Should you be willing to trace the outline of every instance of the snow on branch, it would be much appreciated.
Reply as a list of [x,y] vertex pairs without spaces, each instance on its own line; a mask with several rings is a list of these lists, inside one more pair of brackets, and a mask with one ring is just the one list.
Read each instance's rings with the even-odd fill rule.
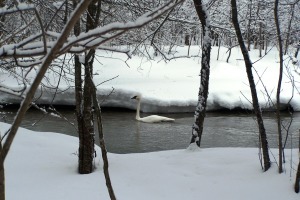
[[[119,22],[115,22],[101,27],[96,28],[87,32],[83,32],[78,36],[70,36],[59,51],[57,56],[70,52],[71,53],[80,53],[90,49],[99,47],[106,42],[121,35],[129,30],[139,28],[160,17],[168,11],[184,1],[185,0],[179,0],[177,1],[170,1],[162,6],[155,9],[144,14],[136,19],[136,20],[124,23]],[[0,50],[0,57],[4,58],[15,57],[23,57],[42,56],[46,54],[45,48],[50,49],[53,45],[53,41],[41,42],[43,41],[38,42],[34,41],[38,36],[49,35],[47,36],[58,37],[61,35],[59,33],[51,32],[46,32],[44,33],[39,33],[34,36],[30,36],[17,44],[13,44],[3,45]]]
[[11,14],[13,13],[22,11],[35,10],[35,6],[33,4],[19,3],[18,5],[14,7],[9,9],[7,6],[6,6],[2,8],[0,8],[0,16],[3,15]]
[[[42,41],[42,45],[41,47],[45,54],[47,49],[47,47],[46,49],[47,44],[44,27],[40,16],[37,10],[34,5],[30,4],[20,3],[14,7],[10,9],[6,8],[8,7],[6,5],[5,7],[0,9],[0,16],[5,15],[12,14],[16,12],[29,11],[33,11],[40,27]],[[10,45],[12,44],[9,45],[15,52],[18,47],[17,45]],[[29,25],[26,22],[26,26],[21,27],[21,30],[18,30],[18,32],[23,31],[27,28],[25,27]],[[27,42],[32,41],[32,39],[34,39],[34,37],[29,36],[29,38],[32,38],[31,40],[25,39],[25,41],[28,40]],[[31,19],[29,24],[30,24],[35,20]],[[6,40],[2,41],[1,40],[1,44],[5,42]],[[17,32],[13,34],[12,35],[18,34],[17,33]],[[18,53],[12,53],[15,55]],[[3,47],[7,46],[6,45],[3,45]],[[1,49],[0,51],[2,51],[2,49]],[[4,47],[3,49],[4,51]],[[8,49],[10,49],[9,47]],[[24,44],[24,41],[23,42]]]

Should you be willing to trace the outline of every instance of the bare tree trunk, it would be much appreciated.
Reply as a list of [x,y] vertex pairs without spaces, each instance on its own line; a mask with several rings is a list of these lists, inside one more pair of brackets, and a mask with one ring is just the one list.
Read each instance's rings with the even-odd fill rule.
[[[0,200],[5,200],[5,177],[4,164],[2,161],[0,164]],[[5,0],[0,0],[0,8],[3,8],[5,5]],[[0,140],[1,138],[0,145],[0,152],[2,152],[2,137],[0,134]],[[5,23],[5,19],[4,16],[1,16],[0,19],[1,23]],[[0,36],[2,36],[2,31],[0,31]]]
[[[86,53],[84,63],[84,81],[82,81],[81,63],[79,62],[79,58],[75,54],[75,81],[76,111],[78,128],[79,142],[79,153],[78,170],[80,174],[87,174],[93,172],[94,168],[93,163],[95,150],[94,149],[94,125],[93,112],[92,91],[93,85],[92,81],[93,67],[94,58],[95,54],[95,50],[91,49]],[[91,30],[97,27],[99,19],[101,7],[101,0],[94,0],[89,6],[87,11],[86,30],[87,31]],[[80,23],[77,23],[73,30],[76,36],[81,32],[80,27]],[[76,6],[77,2],[76,0],[73,0],[73,5]]]
[[219,60],[219,57],[220,51],[222,40],[224,36],[224,34],[222,34],[222,35],[218,37],[218,41],[219,39],[218,44],[219,44],[218,47],[217,60]]
[[85,144],[84,135],[85,135],[89,134],[84,134],[84,125],[85,123],[83,119],[84,114],[83,113],[82,103],[83,101],[83,91],[82,87],[81,68],[81,63],[79,62],[79,58],[76,54],[75,57],[75,90],[76,108],[76,112],[77,124],[79,140],[79,146],[78,167],[78,172],[82,174],[91,173],[92,171],[89,160],[90,155],[87,155],[88,158],[86,162],[84,151],[85,153]]
[[249,11],[249,15],[247,29],[247,48],[249,52],[251,49],[251,39],[252,35],[251,30],[252,14],[252,0],[250,0],[250,2],[248,6]]
[[[77,125],[79,140],[79,145],[78,168],[78,172],[81,173],[87,173],[91,170],[84,170],[83,164],[84,162],[83,152],[84,148],[84,142],[81,142],[84,140],[83,135],[84,135],[83,128],[84,124],[83,117],[82,104],[83,98],[82,79],[81,64],[79,60],[79,56],[75,54],[74,58],[75,76],[75,91],[76,109],[76,113]],[[77,36],[81,33],[80,26],[80,20],[75,24],[74,28],[74,32],[75,36]],[[77,1],[73,0],[73,6],[76,7],[77,5]]]
[[186,34],[185,36],[185,40],[184,43],[186,46],[190,46],[190,35]]
[[283,50],[282,43],[281,32],[279,22],[278,11],[278,7],[279,1],[277,0],[275,0],[274,12],[274,16],[276,27],[278,41],[279,49],[280,67],[279,72],[279,76],[277,89],[276,98],[276,112],[277,122],[278,140],[279,156],[279,160],[278,169],[279,173],[282,173],[283,171],[282,167],[283,159],[283,152],[282,137],[281,124],[280,105],[280,95],[282,79],[283,69]]
[[231,37],[229,40],[228,56],[226,60],[227,63],[229,63],[229,61],[231,54],[233,46],[232,47]]
[[[0,200],[5,200],[5,174],[4,167],[4,163],[1,163],[0,166]],[[0,141],[0,151],[2,151],[2,144]]]
[[[267,54],[268,48],[268,34],[265,33],[264,35],[265,45],[264,44],[265,50],[265,56]],[[265,31],[266,31],[266,30],[265,29]]]
[[[78,172],[81,174],[87,174],[92,173],[94,168],[93,164],[94,154],[94,133],[92,121],[93,121],[92,114],[92,102],[90,89],[91,87],[90,82],[86,81],[92,73],[89,71],[92,66],[92,63],[86,62],[84,63],[85,71],[85,76],[84,89],[83,87],[81,63],[80,63],[78,55],[75,55],[74,59],[75,67],[75,89],[76,109],[76,113],[78,133],[79,138],[78,163]],[[80,20],[74,25],[74,33],[77,37],[81,33],[80,27]],[[77,5],[77,1],[73,1],[73,6],[76,7]],[[92,6],[90,4],[89,8]]]
[[[93,70],[93,63],[95,54],[95,50],[91,49],[87,55],[85,59],[86,63],[85,64],[85,76],[84,99],[84,103],[87,103],[87,108],[84,112],[84,117],[88,116],[87,119],[93,121],[94,124],[95,119],[92,118],[95,113],[96,119],[98,132],[99,134],[100,146],[102,154],[103,162],[103,169],[107,187],[109,195],[111,200],[116,200],[109,173],[109,165],[105,143],[102,124],[101,109],[97,99],[96,91],[97,91],[95,86],[93,82],[93,76],[92,78]],[[89,30],[97,27],[100,15],[101,7],[101,0],[95,0],[93,4],[90,5],[88,11],[87,30]],[[87,138],[93,140],[91,141],[94,147],[94,136]],[[93,108],[90,106],[93,106],[95,110],[94,113],[91,109]],[[94,149],[90,149],[91,152],[93,155]],[[89,128],[93,128],[93,126]],[[94,129],[93,132],[94,134]]]
[[211,35],[211,29],[208,18],[209,18],[207,11],[204,4],[203,4],[202,0],[194,0],[194,4],[199,18],[201,22],[202,28],[202,34],[203,38],[202,47],[201,70],[201,76],[200,87],[198,97],[198,101],[195,113],[195,122],[193,126],[193,131],[191,141],[191,143],[196,143],[200,148],[201,139],[203,131],[203,127],[204,121],[206,114],[206,109],[208,94],[209,86],[210,64],[211,41],[210,33]]
[[[89,59],[89,56],[86,56],[85,59],[84,70],[85,68],[84,83],[82,100],[81,121],[77,122],[81,123],[82,130],[78,133],[80,133],[79,150],[79,173],[84,174],[92,173],[94,169],[93,163],[94,155],[94,128],[92,96],[92,87],[93,83],[91,82],[92,78],[93,58]],[[90,50],[92,55],[96,52],[91,52],[95,50]]]
[[[82,164],[82,153],[81,153],[83,148],[81,142],[83,139],[82,140],[83,130],[83,116],[81,104],[82,100],[82,93],[83,95],[82,88],[82,80],[81,75],[82,77],[81,68],[81,64],[79,60],[79,56],[77,55],[74,56],[75,78],[75,89],[76,113],[77,125],[79,140],[79,157],[78,164],[79,166],[81,162]],[[80,27],[80,20],[75,24],[74,28],[74,32],[75,36],[78,36],[80,33],[81,32]],[[77,0],[73,0],[73,3],[74,9],[77,5]],[[79,174],[81,170],[82,172],[82,167],[78,167]]]
[[68,0],[66,0],[65,5],[65,6],[64,21],[63,19],[64,23],[65,24],[66,24],[68,19],[69,13],[69,11]]
[[100,148],[101,148],[103,163],[103,169],[106,182],[106,184],[111,200],[116,200],[116,196],[115,196],[111,181],[109,171],[109,164],[108,160],[106,147],[104,137],[102,122],[101,112],[101,108],[99,103],[98,102],[96,92],[96,88],[93,84],[93,89],[92,94],[95,110],[96,119],[98,132],[99,136]]
[[284,55],[286,55],[288,50],[289,43],[291,31],[291,27],[294,16],[294,10],[295,4],[291,4],[291,18],[290,18],[288,27],[286,40],[285,42],[285,46]]
[[262,22],[259,22],[259,57],[262,57],[262,52],[263,44],[262,37],[263,39],[262,34]]
[[256,116],[259,129],[259,133],[263,155],[264,165],[264,171],[266,171],[270,168],[271,164],[269,156],[268,148],[268,144],[267,137],[264,125],[261,111],[257,95],[256,88],[252,71],[252,65],[247,49],[245,45],[239,25],[238,18],[236,0],[231,0],[232,14],[232,22],[234,26],[238,40],[244,59],[247,74],[251,92],[254,111]]
[[300,175],[300,162],[299,160],[298,166],[295,182],[294,189],[296,193],[299,193],[299,189]]
[[220,49],[221,45],[218,46],[217,61],[218,59],[219,61]]

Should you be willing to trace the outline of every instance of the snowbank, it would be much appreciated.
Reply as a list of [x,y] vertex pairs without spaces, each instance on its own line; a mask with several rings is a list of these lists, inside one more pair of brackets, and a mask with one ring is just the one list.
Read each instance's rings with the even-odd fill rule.
[[[197,200],[201,199],[210,200],[220,199],[225,200],[261,200],[268,199],[272,200],[295,199],[300,197],[293,192],[293,184],[297,160],[297,150],[292,151],[286,150],[287,161],[284,167],[285,173],[278,175],[275,162],[267,173],[262,173],[258,159],[258,150],[251,148],[211,148],[207,149],[189,148],[190,149],[136,154],[108,154],[112,181],[117,198],[124,200],[181,200],[185,199],[192,200]],[[71,199],[75,200],[90,199],[109,199],[106,189],[103,174],[101,158],[97,157],[95,163],[97,168],[94,173],[87,175],[77,175],[77,161],[78,138],[54,133],[35,132],[20,128],[15,141],[5,163],[6,177],[6,191],[7,199],[22,200],[35,200]],[[10,126],[0,122],[1,131],[5,130]],[[101,155],[99,148],[97,148],[97,155]],[[275,155],[278,151],[272,150]]]
[[[164,62],[160,56],[150,59],[142,58],[137,55],[128,60],[124,54],[99,51],[98,56],[95,62],[95,73],[94,80],[98,87],[98,98],[103,101],[102,106],[135,109],[135,102],[129,99],[135,95],[140,93],[143,97],[141,109],[144,112],[194,112],[195,107],[197,102],[199,86],[200,58],[195,56],[199,54],[199,47],[193,45],[190,50],[190,58],[186,57],[188,50],[186,47],[179,47],[173,51],[174,56],[183,57]],[[212,47],[211,70],[208,104],[208,110],[214,110],[222,108],[232,109],[237,108],[251,109],[251,95],[245,68],[239,48],[233,48],[229,64],[226,61],[228,54],[227,49],[222,47],[220,50],[219,60],[217,60],[218,47]],[[255,67],[254,73],[257,84],[257,89],[260,102],[262,108],[267,109],[274,107],[268,97],[275,103],[275,98],[277,85],[279,66],[278,50],[272,49],[266,56],[260,59],[256,50],[252,50],[250,54]],[[72,80],[73,69],[63,71],[63,77],[58,77],[54,75],[55,70],[47,72],[47,78],[43,83],[50,87],[37,91],[38,103],[47,104],[74,105],[74,88]],[[283,79],[282,92],[281,100],[283,109],[288,106],[291,105],[295,111],[300,111],[300,97],[298,89],[300,81],[300,77],[295,66],[287,58],[285,63],[288,67],[285,71]],[[4,83],[14,88],[18,88],[18,82],[6,74],[1,74],[0,78],[5,81]],[[17,103],[21,100],[5,94],[1,94],[0,98],[0,102],[5,103]],[[51,89],[59,84],[58,94],[54,95],[56,89]],[[293,90],[293,84],[297,86]],[[56,68],[56,72],[61,71]]]

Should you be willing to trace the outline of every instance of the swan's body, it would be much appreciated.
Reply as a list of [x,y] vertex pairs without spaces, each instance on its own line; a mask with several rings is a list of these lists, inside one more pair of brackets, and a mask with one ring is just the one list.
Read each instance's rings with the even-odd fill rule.
[[175,120],[175,119],[170,118],[162,116],[156,115],[151,115],[146,117],[142,117],[141,119],[140,114],[140,107],[141,97],[139,96],[135,96],[130,99],[136,99],[137,101],[136,118],[136,120],[147,123],[151,123],[164,122],[171,122]]

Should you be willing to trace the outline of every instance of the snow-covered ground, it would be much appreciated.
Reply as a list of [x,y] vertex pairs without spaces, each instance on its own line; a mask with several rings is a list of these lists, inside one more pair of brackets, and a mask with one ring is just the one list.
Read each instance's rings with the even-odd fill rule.
[[[190,58],[185,57],[189,54],[187,47],[177,47],[169,57],[184,57],[170,60],[166,62],[159,56],[150,59],[134,56],[128,60],[126,54],[99,51],[95,63],[95,74],[94,79],[95,83],[99,84],[98,88],[99,98],[106,99],[101,106],[120,107],[134,109],[136,104],[129,99],[136,94],[141,94],[143,97],[141,109],[144,112],[194,112],[198,97],[200,64],[200,58],[194,56],[199,54],[199,46],[192,46],[190,50]],[[219,60],[217,60],[218,48],[213,46],[211,60],[211,69],[208,104],[208,110],[223,108],[233,109],[234,108],[252,108],[249,99],[251,102],[251,95],[243,59],[239,48],[232,49],[232,53],[228,64],[226,61],[228,54],[227,49],[222,47],[220,50]],[[257,73],[254,71],[260,103],[262,108],[270,108],[269,95],[274,103],[275,101],[279,68],[278,51],[274,48],[260,60],[258,50],[252,50],[250,54]],[[74,105],[74,89],[72,81],[68,81],[64,78],[59,79],[55,73],[61,72],[59,68],[55,68],[47,73],[48,78],[43,81],[44,85],[49,86],[42,89],[42,96],[36,95],[39,99],[39,103],[49,104],[52,100],[54,104]],[[285,64],[288,68],[284,73],[281,95],[281,101],[284,108],[290,100],[290,104],[296,111],[300,111],[300,95],[297,89],[293,90],[293,82],[299,89],[299,84],[300,76],[297,72],[297,66],[293,65],[287,55],[285,58]],[[1,72],[0,80],[4,80],[1,84],[16,88],[20,87],[21,82],[17,82],[8,75]],[[5,94],[1,94],[0,98],[0,102],[9,103],[18,102],[21,100]],[[73,71],[65,69],[62,75],[70,78]],[[59,89],[53,100],[55,89],[49,89],[55,87],[59,82]],[[56,63],[62,65],[62,61]],[[150,50],[149,56],[153,54]],[[260,75],[262,81],[258,80]],[[112,94],[109,93],[113,90]]]
[[[293,193],[293,186],[295,175],[295,169],[298,162],[298,150],[286,150],[286,161],[283,174],[278,175],[274,158],[272,167],[268,172],[263,173],[260,166],[258,156],[258,150],[253,148],[220,148],[198,149],[192,147],[188,149],[134,154],[115,154],[109,153],[110,171],[116,195],[121,200],[197,200],[201,199],[208,200],[254,200],[270,199],[275,200],[290,200],[299,199],[299,195]],[[6,172],[6,183],[7,199],[20,199],[24,200],[41,199],[45,200],[62,199],[109,199],[106,189],[103,175],[101,158],[97,157],[95,161],[97,168],[95,172],[89,175],[78,175],[77,170],[77,160],[78,138],[68,136],[61,134],[36,132],[20,129],[5,164]],[[103,106],[114,106],[135,109],[135,104],[129,98],[139,93],[143,95],[142,110],[146,112],[193,112],[197,101],[199,82],[200,58],[183,58],[165,62],[158,57],[151,61],[137,56],[127,61],[129,68],[124,62],[126,55],[114,53],[102,52],[97,58],[95,82],[100,83],[117,76],[119,76],[98,86],[99,96],[103,97],[114,88],[114,93],[105,99]],[[225,48],[221,48],[219,61],[216,60],[218,49],[214,47],[212,52],[210,92],[208,102],[208,109],[227,108],[231,109],[236,107],[251,108],[249,101],[251,98],[241,54],[238,48],[233,49],[230,63],[226,63],[227,54]],[[277,83],[278,65],[278,56],[276,50],[271,50],[269,54],[260,61],[255,63],[255,67],[271,97],[274,100]],[[57,94],[54,101],[57,104],[65,104],[69,105],[74,103],[72,84],[61,79],[59,90],[69,89]],[[292,96],[292,85],[287,73],[285,73],[282,92],[282,102],[286,104]],[[267,97],[264,88],[256,76],[258,90],[261,106],[268,108]],[[18,83],[6,74],[1,73],[0,80],[6,80],[1,83],[14,88],[19,87]],[[290,104],[295,110],[300,111],[300,97],[296,89]],[[48,87],[48,91],[43,90],[43,95],[39,101],[43,103],[50,103],[52,95]],[[45,84],[58,84],[58,79],[49,71]],[[1,94],[1,101],[9,103],[20,101],[14,97]],[[290,64],[290,70],[295,79],[295,83],[299,84],[299,77],[294,66]],[[177,48],[177,55],[187,55],[187,49]],[[251,51],[252,62],[258,59],[258,51]],[[0,129],[2,133],[9,128],[8,124],[0,123]],[[199,47],[192,47],[190,55],[196,55],[199,51]],[[273,149],[273,154],[276,159],[277,151]],[[99,148],[97,155],[101,155]]]
[[[299,194],[293,193],[293,186],[295,174],[294,170],[298,161],[297,151],[286,150],[287,159],[284,167],[285,173],[278,175],[275,162],[268,172],[262,173],[258,158],[258,150],[253,148],[221,148],[195,149],[188,149],[134,154],[108,154],[110,165],[110,172],[115,192],[118,199],[123,200],[197,200],[201,199],[208,200],[255,200],[294,200],[299,199]],[[5,163],[6,173],[6,191],[7,199],[22,200],[63,200],[70,199],[74,200],[91,199],[109,199],[104,180],[101,157],[97,157],[95,163],[97,168],[94,173],[87,175],[78,175],[77,170],[77,161],[78,138],[61,134],[34,132],[21,128]],[[8,128],[8,124],[0,123],[2,132]],[[99,148],[97,148],[97,155],[101,155]],[[278,154],[273,150],[274,155]]]

